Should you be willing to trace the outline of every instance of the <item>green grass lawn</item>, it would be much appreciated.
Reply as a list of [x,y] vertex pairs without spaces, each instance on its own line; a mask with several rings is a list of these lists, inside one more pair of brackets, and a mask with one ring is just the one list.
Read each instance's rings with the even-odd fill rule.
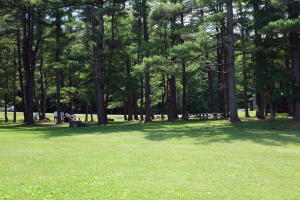
[[28,126],[21,125],[22,115],[18,115],[18,123],[4,122],[4,114],[0,112],[0,199],[273,199],[299,199],[300,177],[300,123],[294,122],[282,115],[278,116],[275,122],[243,118],[244,113],[239,113],[243,122],[230,124],[226,119],[217,121],[201,121],[192,119],[187,122],[182,121],[168,122],[155,122],[147,124],[139,124],[135,122],[125,122],[119,121],[111,122],[106,126],[96,126],[92,123],[88,128],[69,128],[66,124],[58,126],[51,124]]

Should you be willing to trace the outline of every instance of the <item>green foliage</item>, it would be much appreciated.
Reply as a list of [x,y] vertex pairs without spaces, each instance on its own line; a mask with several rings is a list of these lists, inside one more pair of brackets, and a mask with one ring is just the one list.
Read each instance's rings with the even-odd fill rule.
[[275,22],[271,22],[266,26],[264,26],[259,32],[262,34],[271,33],[275,32],[278,33],[283,33],[285,34],[289,32],[289,31],[293,31],[298,32],[300,31],[300,19],[281,19]]

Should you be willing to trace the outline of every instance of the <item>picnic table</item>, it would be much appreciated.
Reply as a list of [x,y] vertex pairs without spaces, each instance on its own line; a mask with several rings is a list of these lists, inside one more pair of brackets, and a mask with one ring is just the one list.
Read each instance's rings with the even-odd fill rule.
[[224,113],[191,113],[190,112],[189,117],[195,118],[199,118],[201,121],[201,119],[203,120],[216,119],[220,119],[224,117],[224,115],[223,117]]
[[[158,119],[162,119],[161,116],[154,116]],[[163,118],[165,119],[166,117],[164,114]]]

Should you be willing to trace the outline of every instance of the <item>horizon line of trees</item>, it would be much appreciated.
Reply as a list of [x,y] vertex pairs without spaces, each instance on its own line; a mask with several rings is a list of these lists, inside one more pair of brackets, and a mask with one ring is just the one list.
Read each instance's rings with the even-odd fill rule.
[[[23,110],[25,124],[34,124],[33,113],[35,108],[45,118],[46,104],[59,111],[74,113],[74,100],[85,108],[87,121],[89,113],[97,113],[97,124],[102,125],[107,123],[107,109],[122,108],[125,120],[144,120],[149,123],[154,117],[154,113],[168,114],[168,120],[178,119],[178,113],[184,113],[193,111],[220,112],[229,118],[230,122],[240,121],[237,114],[237,108],[242,104],[248,117],[249,96],[256,95],[257,109],[256,116],[260,119],[265,119],[267,104],[270,110],[271,120],[275,120],[277,104],[286,99],[289,114],[296,121],[300,121],[300,5],[298,0],[235,0],[220,1],[204,0],[190,1],[174,0],[170,1],[124,0],[43,0],[39,1],[27,0],[7,0],[0,3],[0,97],[6,107],[10,101],[15,107],[19,103]],[[61,123],[60,115],[56,123]],[[8,121],[6,112],[4,121]]]

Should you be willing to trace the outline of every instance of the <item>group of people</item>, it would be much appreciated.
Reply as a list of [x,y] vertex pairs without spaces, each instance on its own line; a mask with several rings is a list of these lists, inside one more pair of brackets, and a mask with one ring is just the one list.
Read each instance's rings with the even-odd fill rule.
[[[63,121],[65,121],[65,119],[70,119],[72,121],[76,120],[76,117],[74,113],[71,114],[71,115],[68,113],[60,112],[62,122]],[[35,116],[35,120],[37,124],[38,120],[39,122],[41,117],[40,118],[39,113],[40,112],[36,112],[34,116]],[[56,122],[58,118],[57,117],[57,111],[55,111],[54,114],[54,122]]]
[[[71,121],[76,120],[76,117],[74,113],[73,113],[70,115],[69,113],[65,113],[64,115],[64,112],[60,112],[62,122],[63,121],[65,121],[65,119],[70,119]],[[54,122],[58,119],[57,116],[57,111],[55,111],[54,114]]]

